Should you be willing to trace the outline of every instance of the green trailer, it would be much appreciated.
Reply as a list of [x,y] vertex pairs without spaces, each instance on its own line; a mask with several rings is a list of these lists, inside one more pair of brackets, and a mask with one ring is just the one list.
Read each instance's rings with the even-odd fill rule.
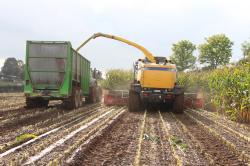
[[65,106],[69,108],[76,108],[82,106],[82,99],[85,98],[85,101],[93,102],[97,101],[99,96],[95,94],[97,86],[96,80],[91,77],[90,61],[85,58],[80,54],[73,49],[71,43],[67,41],[27,41],[26,47],[25,72],[25,82],[24,91],[26,98],[26,103],[27,107],[40,107],[48,105],[49,100],[62,100]]

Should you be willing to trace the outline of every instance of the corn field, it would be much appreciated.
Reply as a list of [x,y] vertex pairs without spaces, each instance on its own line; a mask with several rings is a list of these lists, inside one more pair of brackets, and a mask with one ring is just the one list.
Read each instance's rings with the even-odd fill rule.
[[178,76],[178,83],[185,87],[186,91],[193,92],[203,92],[206,104],[213,107],[219,112],[228,116],[233,120],[244,122],[250,122],[250,93],[249,95],[250,87],[250,63],[246,63],[246,64],[228,67],[225,67],[213,70],[207,71],[197,71],[185,73],[180,73]]

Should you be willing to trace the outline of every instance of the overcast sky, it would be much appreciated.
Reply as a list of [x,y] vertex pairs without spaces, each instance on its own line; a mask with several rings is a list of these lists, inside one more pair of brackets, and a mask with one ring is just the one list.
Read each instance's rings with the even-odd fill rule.
[[[246,40],[250,40],[250,0],[174,0],[170,1],[166,0],[90,0],[41,0],[0,0],[0,67],[6,57],[13,57],[24,60],[25,56],[25,48],[26,40],[60,40],[71,41],[74,48],[78,47],[80,43],[94,33],[99,32],[112,34],[120,36],[136,42],[144,46],[156,56],[167,56],[171,55],[171,45],[179,40],[186,39],[197,45],[204,42],[204,38],[215,34],[222,33],[226,34],[234,43],[232,60],[235,61],[242,57],[241,47],[241,43]],[[132,63],[140,57],[144,57],[142,53],[134,48],[118,42],[107,39],[100,38],[92,41],[82,48],[80,52],[91,61],[92,66],[100,69],[121,68],[132,68]]]

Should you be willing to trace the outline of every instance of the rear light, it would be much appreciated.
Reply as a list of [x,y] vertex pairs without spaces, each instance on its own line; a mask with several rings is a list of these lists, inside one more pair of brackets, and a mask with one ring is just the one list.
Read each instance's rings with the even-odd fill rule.
[[149,93],[145,93],[144,91],[143,96],[149,96]]

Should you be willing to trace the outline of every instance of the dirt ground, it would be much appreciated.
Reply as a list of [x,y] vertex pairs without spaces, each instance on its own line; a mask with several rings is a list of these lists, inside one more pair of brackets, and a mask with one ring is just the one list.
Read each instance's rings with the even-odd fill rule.
[[[47,108],[26,109],[23,105],[7,104],[1,104],[0,119],[0,165],[45,165],[49,164],[60,165],[146,165],[233,165],[250,165],[250,129],[248,125],[242,125],[217,116],[210,112],[203,110],[185,110],[183,114],[174,114],[169,110],[157,109],[134,112],[129,112],[126,107],[116,106],[107,107],[101,103],[85,105],[81,108],[73,110],[63,110],[59,103],[53,103]],[[9,97],[11,102],[18,100],[24,102],[21,94],[9,95],[1,98],[4,102]],[[33,137],[24,137],[31,133]],[[17,140],[20,136],[24,136],[21,140]],[[9,107],[10,105],[15,105],[15,108]]]

